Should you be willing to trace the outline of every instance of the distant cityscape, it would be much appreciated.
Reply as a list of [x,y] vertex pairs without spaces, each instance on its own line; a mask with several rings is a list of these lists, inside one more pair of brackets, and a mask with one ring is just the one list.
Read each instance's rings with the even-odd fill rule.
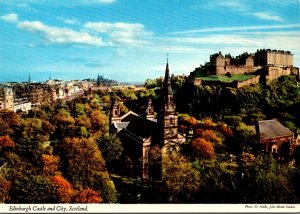
[[[248,85],[261,83],[265,84],[284,75],[296,75],[299,81],[299,68],[293,66],[293,54],[289,51],[265,49],[261,49],[254,53],[244,53],[236,57],[232,57],[229,53],[224,56],[221,52],[210,55],[210,61],[195,69],[186,79],[193,82],[196,85],[206,84],[207,85],[219,85],[227,87],[239,88]],[[45,103],[52,103],[58,99],[70,100],[78,96],[84,95],[85,92],[96,90],[112,90],[119,87],[141,87],[144,83],[121,83],[114,80],[107,79],[103,76],[98,74],[97,79],[71,80],[67,81],[56,79],[50,79],[44,82],[32,82],[29,74],[28,81],[20,83],[16,82],[1,83],[0,88],[0,109],[8,109],[17,112],[26,112]]]
[[40,106],[45,103],[53,103],[56,99],[70,100],[82,95],[86,92],[101,90],[110,91],[116,88],[125,87],[123,88],[134,87],[130,85],[125,83],[121,83],[114,80],[107,79],[100,75],[95,79],[73,80],[67,81],[56,79],[50,79],[44,82],[32,82],[29,74],[28,82],[23,82],[19,83],[15,82],[3,83],[0,84],[0,110],[3,109],[13,110],[14,112],[21,113],[26,113],[32,109],[36,108]]

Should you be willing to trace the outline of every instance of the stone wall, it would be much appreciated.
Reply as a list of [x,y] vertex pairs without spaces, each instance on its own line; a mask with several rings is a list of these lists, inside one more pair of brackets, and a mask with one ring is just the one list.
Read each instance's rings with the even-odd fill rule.
[[232,65],[227,65],[229,66],[216,67],[216,71],[214,75],[225,75],[226,73],[235,74],[242,74],[255,72],[254,71],[252,66],[238,65],[240,66]]
[[293,70],[289,67],[285,67],[283,68],[284,67],[269,66],[267,69],[266,81],[268,82],[272,80],[276,79],[284,75],[290,75],[292,71]]
[[258,84],[260,79],[260,75],[258,75],[250,79],[243,81],[238,81],[237,86],[237,88],[239,88],[249,85],[253,85]]

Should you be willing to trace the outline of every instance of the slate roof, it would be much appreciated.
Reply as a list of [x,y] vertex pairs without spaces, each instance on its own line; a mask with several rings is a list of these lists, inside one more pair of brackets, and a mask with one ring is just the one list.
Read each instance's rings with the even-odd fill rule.
[[139,136],[143,138],[148,138],[153,135],[160,130],[157,129],[159,128],[157,122],[152,121],[135,114],[130,114],[128,115],[122,119],[122,122],[129,122],[128,127],[127,125],[126,130],[137,136]]
[[269,120],[259,121],[258,124],[258,128],[260,139],[268,139],[277,137],[281,137],[293,135],[294,133],[277,121],[278,120],[272,119],[274,120]]

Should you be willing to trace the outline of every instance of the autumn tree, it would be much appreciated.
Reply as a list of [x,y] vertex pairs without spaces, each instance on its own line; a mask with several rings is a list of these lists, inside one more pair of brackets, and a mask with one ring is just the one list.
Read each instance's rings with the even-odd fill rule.
[[217,133],[212,130],[197,129],[196,132],[196,137],[198,138],[202,138],[215,144],[220,144],[222,143],[222,139],[215,134]]
[[115,201],[117,199],[113,196],[116,195],[116,191],[113,185],[111,185],[111,180],[106,169],[105,162],[100,151],[98,147],[92,139],[78,138],[65,138],[59,147],[60,154],[62,166],[63,171],[66,176],[76,188],[88,187],[103,193],[103,198],[105,202]]
[[21,132],[20,136],[16,137],[16,149],[17,153],[29,159],[29,160],[33,160],[37,161],[41,158],[41,154],[42,154],[44,150],[43,143],[49,140],[49,133],[45,133],[45,130],[43,130],[43,123],[41,119],[35,118],[28,118],[24,120],[23,119],[22,125]]
[[194,169],[191,163],[183,156],[175,152],[174,152],[169,155],[163,156],[162,163],[162,178],[164,185],[163,187],[168,198],[168,202],[185,202],[193,199],[195,192],[199,191],[200,185],[200,173]]
[[9,198],[9,191],[11,186],[11,182],[7,180],[3,177],[0,174],[0,203],[5,203]]
[[192,150],[196,159],[214,159],[215,155],[214,148],[211,142],[208,141],[202,138],[197,138],[193,140],[191,144]]
[[71,114],[70,113],[64,109],[60,109],[53,119],[53,121],[56,126],[55,136],[59,139],[65,137],[71,137],[75,135],[75,121],[73,117],[69,115]]
[[71,202],[74,195],[74,190],[70,182],[67,181],[63,176],[59,175],[56,175],[52,177],[51,180],[56,187],[56,194],[58,199],[60,203],[69,203]]
[[59,157],[51,155],[46,154],[42,154],[42,161],[41,159],[42,165],[42,169],[44,174],[47,175],[54,175],[54,173],[58,171],[59,163]]
[[101,135],[106,134],[108,131],[108,117],[104,114],[102,113],[98,110],[94,110],[91,114],[90,121],[91,119],[91,130],[92,128],[93,132],[97,132]]
[[7,152],[12,151],[15,149],[15,144],[8,135],[4,136],[1,136],[0,139],[0,154],[2,155]]
[[0,136],[9,135],[13,134],[19,127],[21,123],[21,118],[14,112],[9,110],[3,109],[5,110],[0,110]]
[[74,195],[73,202],[76,203],[102,203],[103,201],[103,200],[96,191],[93,190],[89,188],[79,191],[77,194]]

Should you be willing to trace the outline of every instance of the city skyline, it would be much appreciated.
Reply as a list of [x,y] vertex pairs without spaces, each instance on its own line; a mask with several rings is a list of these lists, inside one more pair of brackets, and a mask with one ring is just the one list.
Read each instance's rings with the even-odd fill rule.
[[267,1],[233,0],[225,1],[217,0],[212,2],[191,0],[181,2],[177,0],[172,2],[164,0],[157,1],[93,0],[80,0],[70,3],[65,1],[25,0],[21,1],[13,0],[0,1],[1,10],[0,15],[1,42],[0,49],[0,82],[13,81],[27,81],[30,73],[32,81],[41,81],[50,77],[68,80],[75,79],[95,78],[99,74],[111,79],[124,82],[142,82],[148,78],[163,76],[167,53],[169,53],[170,71],[175,74],[188,74],[195,68],[209,60],[209,56],[216,52],[230,53],[235,56],[247,51],[253,53],[258,49],[264,48],[279,49],[292,52],[294,56],[294,65],[300,67],[300,45],[298,37],[300,32],[299,15],[299,1],[295,0],[283,1],[275,0]]

